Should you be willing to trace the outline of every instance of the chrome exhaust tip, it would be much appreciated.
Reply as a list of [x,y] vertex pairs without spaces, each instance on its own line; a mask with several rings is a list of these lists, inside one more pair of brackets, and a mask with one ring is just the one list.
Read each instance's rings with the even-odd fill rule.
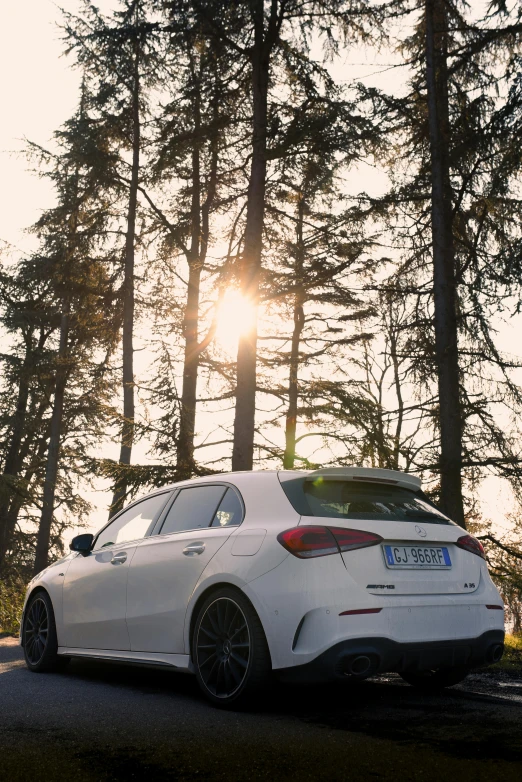
[[364,655],[359,655],[352,660],[350,664],[350,673],[355,676],[363,676],[367,674],[371,667],[371,660],[368,656]]
[[366,678],[374,673],[378,667],[378,660],[372,655],[360,654],[353,656],[345,657],[341,659],[336,667],[338,674],[344,677],[348,677],[362,679]]
[[490,662],[495,663],[499,662],[502,657],[504,652],[504,648],[503,644],[493,644],[488,651],[488,658]]

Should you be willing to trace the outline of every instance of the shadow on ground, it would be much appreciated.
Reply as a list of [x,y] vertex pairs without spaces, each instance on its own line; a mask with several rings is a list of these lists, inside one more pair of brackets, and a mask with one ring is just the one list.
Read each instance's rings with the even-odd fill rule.
[[1,647],[0,697],[3,705],[0,714],[0,776],[7,781],[64,779],[112,781],[129,780],[222,780],[244,782],[251,780],[366,780],[377,779],[400,780],[504,780],[522,769],[522,711],[521,682],[514,679],[504,681],[479,673],[452,690],[432,696],[421,695],[395,675],[377,677],[364,683],[310,687],[279,686],[256,708],[246,712],[224,712],[207,705],[192,676],[167,671],[91,661],[72,661],[66,674],[33,675],[19,666],[20,647]]

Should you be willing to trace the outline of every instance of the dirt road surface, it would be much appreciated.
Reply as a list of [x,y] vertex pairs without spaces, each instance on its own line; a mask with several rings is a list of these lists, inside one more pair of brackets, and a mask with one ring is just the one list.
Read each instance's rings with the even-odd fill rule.
[[522,681],[506,675],[493,677],[480,672],[442,695],[422,696],[393,674],[353,685],[307,688],[281,687],[259,711],[245,713],[220,711],[206,704],[192,675],[92,661],[72,661],[65,674],[32,674],[24,667],[22,651],[14,638],[0,638],[0,778],[2,782],[23,781],[119,782],[123,780],[237,782],[253,780],[327,780],[334,782],[369,780],[491,782],[522,779]]

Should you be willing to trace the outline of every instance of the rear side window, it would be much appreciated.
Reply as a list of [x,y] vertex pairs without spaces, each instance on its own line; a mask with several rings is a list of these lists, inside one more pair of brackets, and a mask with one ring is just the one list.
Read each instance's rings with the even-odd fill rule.
[[229,488],[226,492],[213,519],[211,526],[215,527],[236,526],[241,524],[243,513],[242,505],[235,491]]
[[167,534],[200,528],[209,527],[225,493],[227,487],[211,485],[212,486],[201,486],[181,489],[168,512],[162,527],[160,534]]
[[330,480],[319,478],[312,482],[301,477],[280,483],[283,489],[296,511],[303,515],[332,518],[415,522],[420,521],[449,525],[454,524],[429,502],[422,494],[401,487],[357,481]]

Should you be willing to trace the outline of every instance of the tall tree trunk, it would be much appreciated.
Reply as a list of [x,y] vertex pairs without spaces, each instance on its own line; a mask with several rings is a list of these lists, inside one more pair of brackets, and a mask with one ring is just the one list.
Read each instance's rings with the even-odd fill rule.
[[200,247],[201,216],[200,211],[200,152],[198,138],[200,128],[199,93],[195,108],[195,144],[192,156],[192,193],[191,216],[192,230],[188,263],[189,269],[187,296],[183,326],[185,343],[182,394],[181,402],[179,435],[177,447],[177,473],[180,479],[191,477],[194,463],[193,457],[198,373],[199,364],[198,347],[199,305],[202,265],[199,251]]
[[[216,131],[210,145],[210,165],[206,198],[201,206],[201,177],[200,148],[198,141],[201,130],[201,81],[202,75],[201,70],[196,86],[196,95],[194,109],[194,130],[195,142],[192,159],[191,243],[188,258],[189,271],[187,297],[184,318],[184,362],[179,433],[177,447],[177,476],[181,479],[190,478],[194,471],[194,441],[200,349],[199,338],[199,308],[201,275],[205,264],[209,241],[210,225],[210,212],[215,198],[217,183],[218,149],[218,136]],[[214,97],[213,115],[217,125],[219,110],[217,91]]]
[[441,488],[441,506],[444,512],[460,525],[465,527],[462,491],[462,423],[459,388],[458,338],[456,306],[457,299],[454,250],[452,228],[452,192],[450,178],[449,150],[451,138],[448,99],[448,72],[447,65],[448,19],[444,0],[426,0],[426,61],[429,137],[431,154],[433,270],[435,328],[435,344],[438,373],[439,413],[441,443],[440,464]]
[[232,470],[251,470],[253,466],[255,419],[257,327],[257,310],[259,294],[264,216],[267,161],[267,110],[271,41],[270,36],[264,37],[264,0],[255,0],[253,13],[254,17],[255,31],[252,59],[253,122],[251,169],[247,199],[247,212],[244,243],[240,272],[242,294],[251,304],[255,311],[254,322],[250,331],[240,336],[237,357],[237,377],[232,462]]
[[[135,252],[135,233],[140,164],[140,71],[139,42],[136,38],[132,99],[133,126],[132,131],[132,164],[128,206],[123,291],[122,369],[123,379],[123,417],[119,465],[130,466],[135,428],[134,378],[133,361],[133,340],[135,297],[134,284]],[[115,483],[109,518],[122,509],[127,492],[127,481],[123,474]]]
[[297,411],[299,395],[298,376],[299,362],[300,338],[304,325],[304,312],[302,304],[296,294],[294,305],[294,327],[292,336],[288,392],[289,400],[286,418],[285,435],[285,449],[283,459],[283,469],[294,469],[296,442]]
[[399,470],[399,466],[402,432],[404,417],[404,402],[402,394],[399,359],[398,352],[398,343],[399,325],[395,322],[394,315],[394,305],[391,296],[388,301],[389,341],[389,348],[393,371],[393,380],[397,401],[397,419],[393,441],[393,448],[391,469]]
[[182,393],[181,401],[179,434],[177,446],[177,473],[180,479],[188,478],[193,474],[194,460],[194,439],[199,361],[198,348],[199,307],[201,274],[203,266],[200,256],[201,226],[201,186],[200,143],[201,121],[201,83],[199,74],[194,79],[194,144],[192,155],[191,241],[187,259],[189,270],[187,297],[184,316],[183,330],[185,342]]
[[29,369],[33,354],[32,337],[31,332],[26,340],[26,351],[21,371],[18,389],[17,401],[3,473],[7,478],[6,485],[2,488],[0,506],[0,572],[2,569],[9,546],[11,534],[11,527],[9,523],[9,511],[11,491],[9,491],[9,478],[15,478],[18,474],[21,467],[20,449],[24,432],[29,392]]
[[285,449],[283,459],[283,469],[293,469],[295,460],[297,413],[299,395],[298,376],[299,364],[300,340],[305,321],[303,305],[304,301],[303,278],[304,256],[303,226],[305,205],[303,197],[300,193],[298,204],[298,212],[296,228],[296,241],[295,270],[296,289],[293,312],[294,326],[292,337],[290,359],[288,393],[288,408],[286,417],[285,436]]
[[69,357],[68,347],[70,320],[70,300],[67,294],[63,301],[60,325],[60,336],[54,398],[50,429],[50,434],[42,502],[42,511],[37,536],[34,569],[34,575],[47,567],[51,528],[54,511],[54,504],[58,469],[65,393],[69,371],[68,361]]

